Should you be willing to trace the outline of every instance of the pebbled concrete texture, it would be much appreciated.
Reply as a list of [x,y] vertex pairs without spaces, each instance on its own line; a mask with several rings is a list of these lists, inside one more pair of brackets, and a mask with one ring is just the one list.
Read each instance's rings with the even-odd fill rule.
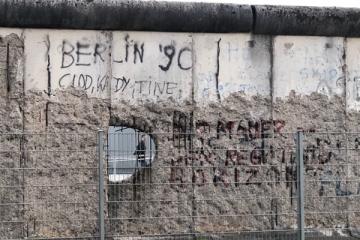
[[[22,71],[23,43],[18,35],[14,34],[0,37],[0,49],[1,53],[0,64],[0,76],[1,82],[0,101],[2,105],[1,111],[1,132],[23,132],[22,108],[24,104],[22,99],[23,95],[22,89],[23,83]],[[1,176],[0,185],[4,186],[9,185],[19,186],[23,183],[23,179],[19,171],[12,171],[7,168],[17,168],[21,167],[23,163],[20,151],[20,138],[16,136],[2,135],[0,141],[0,145],[2,150],[1,155]],[[1,226],[0,233],[3,236],[8,236],[14,238],[21,236],[23,231],[21,221],[24,216],[24,209],[19,205],[13,205],[9,205],[1,206],[0,213],[3,221],[9,221]],[[0,199],[1,203],[9,203],[18,202],[23,196],[23,190],[18,187],[9,192],[7,188],[0,188]],[[11,221],[15,221],[13,224]]]

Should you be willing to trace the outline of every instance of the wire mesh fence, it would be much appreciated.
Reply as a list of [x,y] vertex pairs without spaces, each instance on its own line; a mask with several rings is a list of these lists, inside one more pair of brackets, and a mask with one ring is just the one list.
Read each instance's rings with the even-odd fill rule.
[[172,132],[145,133],[138,130],[124,127],[114,127],[105,132],[92,132],[88,134],[70,133],[22,133],[0,134],[0,235],[2,239],[179,239],[359,239],[359,204],[360,184],[359,151],[360,139],[358,133],[332,133],[304,132],[290,133],[278,132],[268,133],[252,131],[231,133],[224,131],[209,132],[206,125],[197,124],[194,131],[186,131],[180,128]]
[[22,133],[16,134],[0,134],[0,172],[0,233],[1,239],[39,239],[93,237],[98,234],[98,171],[96,134],[63,133],[27,134]]

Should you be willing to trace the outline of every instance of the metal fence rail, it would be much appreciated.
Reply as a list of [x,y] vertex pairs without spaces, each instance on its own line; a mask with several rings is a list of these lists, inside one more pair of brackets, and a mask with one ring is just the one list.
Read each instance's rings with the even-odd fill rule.
[[226,133],[222,132],[210,133],[204,126],[188,132],[182,130],[160,133],[145,133],[135,130],[117,130],[93,132],[89,134],[68,133],[22,134],[0,134],[0,233],[1,239],[196,239],[354,239],[359,236],[360,214],[360,173],[359,152],[360,138],[358,133],[322,133],[308,132],[260,134],[249,132]]

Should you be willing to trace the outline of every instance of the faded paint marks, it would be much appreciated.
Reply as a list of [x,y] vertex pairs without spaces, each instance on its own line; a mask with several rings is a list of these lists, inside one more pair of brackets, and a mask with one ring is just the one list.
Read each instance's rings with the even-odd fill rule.
[[326,95],[330,97],[336,95],[342,95],[344,91],[344,76],[342,70],[343,62],[342,58],[343,54],[343,42],[342,38],[309,37],[300,37],[280,36],[274,38],[274,97],[287,97],[291,91],[295,91],[296,93],[306,95],[315,92]]
[[360,111],[360,64],[358,59],[360,52],[360,40],[356,38],[347,38],[346,57],[346,65],[348,76],[346,83],[347,106],[349,110],[355,110]]
[[343,96],[346,88],[347,104],[348,108],[357,110],[360,102],[360,83],[356,60],[358,44],[357,39],[349,39],[348,46],[344,48],[344,38],[336,37],[276,36],[272,47],[272,38],[268,36],[245,34],[197,34],[175,33],[75,31],[65,30],[37,30],[27,29],[23,35],[25,43],[25,90],[40,90],[50,95],[70,87],[85,90],[89,97],[127,101],[134,104],[140,101],[158,102],[171,100],[178,103],[183,103],[193,98],[197,104],[202,105],[222,100],[234,93],[241,93],[248,97],[258,95],[277,98],[285,98],[293,91],[298,94],[307,95],[316,92],[330,97],[336,95]]

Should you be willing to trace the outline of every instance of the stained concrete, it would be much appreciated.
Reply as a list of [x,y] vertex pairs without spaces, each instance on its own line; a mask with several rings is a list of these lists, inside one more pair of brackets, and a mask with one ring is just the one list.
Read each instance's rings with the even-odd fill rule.
[[[3,167],[7,169],[0,179],[0,185],[20,187],[1,188],[1,201],[5,203],[19,203],[12,209],[2,208],[1,221],[14,221],[18,225],[6,225],[1,232],[11,238],[40,237],[38,238],[94,236],[98,233],[98,179],[96,151],[96,134],[98,129],[106,129],[110,125],[136,128],[151,135],[155,142],[157,154],[151,168],[141,170],[130,179],[116,184],[106,184],[106,217],[112,219],[106,222],[107,233],[132,236],[158,234],[293,230],[296,223],[295,149],[294,132],[299,129],[305,130],[305,177],[309,181],[305,188],[307,196],[305,209],[309,212],[353,210],[358,208],[358,184],[359,172],[356,166],[358,141],[356,134],[345,136],[345,131],[358,131],[357,84],[346,84],[356,77],[356,62],[357,40],[340,37],[310,37],[269,36],[245,34],[217,34],[48,30],[22,30],[1,29],[1,76],[0,100],[4,107],[0,112],[2,121],[1,149],[6,149],[1,158]],[[359,222],[357,213],[307,215],[306,225],[313,229],[357,227]],[[94,82],[87,76],[104,75],[109,77]],[[66,73],[72,76],[66,86],[61,79]],[[6,136],[5,132],[26,134]],[[352,183],[344,182],[345,175],[351,179]],[[109,203],[121,200],[127,202]]]

